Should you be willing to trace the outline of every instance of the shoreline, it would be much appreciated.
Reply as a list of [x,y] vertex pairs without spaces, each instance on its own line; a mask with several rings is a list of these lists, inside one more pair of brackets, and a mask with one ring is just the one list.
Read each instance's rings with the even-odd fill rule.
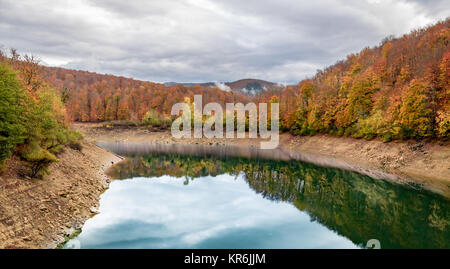
[[[280,137],[279,148],[294,155],[302,161],[309,162],[319,165],[349,170],[374,177],[387,179],[402,184],[419,185],[425,189],[450,198],[450,145],[412,141],[394,141],[386,143],[379,140],[368,140],[345,137],[336,137],[327,135],[305,136],[293,136],[284,132]],[[213,145],[245,147],[259,147],[260,139],[224,139],[200,139],[188,138],[176,139],[172,137],[170,131],[153,131],[140,127],[122,128],[124,127],[104,128],[101,123],[74,123],[73,128],[83,133],[86,139],[92,143],[103,142],[128,142],[151,143],[167,145],[180,144],[213,146]]]
[[83,142],[83,149],[79,151],[67,148],[58,156],[59,162],[53,164],[49,167],[51,174],[42,179],[29,179],[21,177],[17,169],[20,165],[15,159],[11,160],[7,169],[0,178],[0,248],[18,249],[22,248],[33,249],[39,248],[54,249],[78,229],[96,212],[99,206],[100,195],[108,188],[110,180],[105,173],[106,169],[114,163],[121,161],[120,157],[88,142]]
[[[199,145],[207,147],[216,145],[227,146],[235,146],[242,149],[259,147],[260,139],[173,139],[169,131],[152,131],[142,128],[102,128],[100,124],[85,124],[75,123],[72,127],[84,134],[83,149],[79,151],[67,148],[58,157],[61,161],[50,165],[51,174],[43,179],[26,179],[20,176],[17,169],[20,164],[13,158],[9,163],[8,168],[0,178],[0,248],[56,248],[78,229],[82,227],[87,219],[97,212],[101,194],[108,189],[111,180],[105,173],[110,166],[124,159],[120,156],[96,145],[99,141],[118,142],[152,143],[163,145]],[[318,165],[350,170],[377,178],[382,178],[403,184],[420,184],[426,189],[450,198],[450,147],[427,143],[409,142],[396,142],[384,143],[380,141],[368,141],[359,139],[324,136],[298,137],[287,134],[280,134],[280,149],[291,158],[314,163]]]

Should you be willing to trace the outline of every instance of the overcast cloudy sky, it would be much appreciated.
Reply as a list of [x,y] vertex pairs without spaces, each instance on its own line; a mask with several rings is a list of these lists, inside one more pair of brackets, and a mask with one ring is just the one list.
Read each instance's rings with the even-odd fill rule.
[[36,0],[30,1],[0,0],[0,44],[7,48],[13,47],[22,53],[32,53],[40,57],[46,64],[133,77],[139,79],[159,82],[172,81],[184,82],[229,81],[250,77],[279,82],[296,82],[341,59],[350,53],[360,51],[363,47],[377,45],[383,37],[393,34],[399,36],[415,28],[427,25],[450,16],[450,5],[448,0],[398,0],[314,0],[310,1],[290,0],[263,1],[259,0],[235,0],[223,1],[201,0],[164,0],[138,1],[111,0],[54,1]]

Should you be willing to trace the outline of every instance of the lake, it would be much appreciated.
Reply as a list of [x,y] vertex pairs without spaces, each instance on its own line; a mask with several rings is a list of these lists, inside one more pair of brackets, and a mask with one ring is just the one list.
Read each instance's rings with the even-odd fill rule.
[[252,155],[245,149],[241,155],[234,150],[217,147],[215,152],[206,152],[200,148],[173,150],[139,146],[130,151],[130,147],[118,147],[110,149],[129,158],[109,168],[108,173],[114,180],[107,191],[101,196],[99,213],[86,222],[80,235],[66,243],[66,248],[235,248],[239,249],[270,248],[366,248],[370,239],[382,248],[450,248],[450,203],[447,199],[416,186],[400,185],[387,180],[378,179],[342,169],[324,167],[283,157],[272,152],[274,160],[260,154]]

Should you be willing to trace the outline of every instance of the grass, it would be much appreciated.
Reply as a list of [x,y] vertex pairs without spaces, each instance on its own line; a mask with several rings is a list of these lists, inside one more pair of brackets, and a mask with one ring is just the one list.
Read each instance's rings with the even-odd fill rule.
[[68,241],[78,236],[82,231],[82,229],[80,228],[76,229],[75,230],[72,234],[65,236],[64,237],[64,241],[57,245],[56,249],[62,249]]

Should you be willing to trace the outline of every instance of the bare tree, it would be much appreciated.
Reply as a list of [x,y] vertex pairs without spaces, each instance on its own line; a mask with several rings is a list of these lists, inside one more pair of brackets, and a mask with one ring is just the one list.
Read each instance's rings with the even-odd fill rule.
[[23,58],[23,60],[21,64],[21,69],[24,79],[25,85],[29,86],[31,91],[33,93],[40,87],[42,83],[38,78],[40,71],[40,60],[38,57],[31,55],[25,54]]

